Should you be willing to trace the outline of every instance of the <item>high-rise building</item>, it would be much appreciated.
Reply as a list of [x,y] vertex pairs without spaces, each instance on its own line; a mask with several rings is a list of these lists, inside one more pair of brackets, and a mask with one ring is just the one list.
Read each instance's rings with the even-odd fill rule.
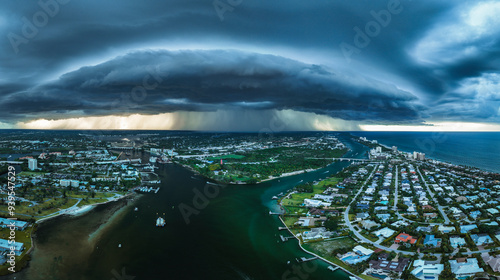
[[37,160],[35,159],[30,158],[29,160],[28,158],[28,168],[31,170],[36,170],[37,168]]

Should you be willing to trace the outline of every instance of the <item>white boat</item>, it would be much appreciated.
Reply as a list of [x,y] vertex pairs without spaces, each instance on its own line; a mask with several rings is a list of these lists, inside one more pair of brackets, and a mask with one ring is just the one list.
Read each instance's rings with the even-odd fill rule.
[[149,161],[152,163],[155,163],[157,161],[157,157],[150,157]]
[[163,227],[166,223],[164,219],[160,217],[159,217],[156,222],[156,226],[159,227]]
[[138,207],[136,207],[135,206],[134,211],[138,211]]

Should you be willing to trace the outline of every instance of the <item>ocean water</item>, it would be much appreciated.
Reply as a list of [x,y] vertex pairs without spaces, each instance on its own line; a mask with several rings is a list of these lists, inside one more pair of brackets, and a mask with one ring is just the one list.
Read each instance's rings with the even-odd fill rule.
[[371,140],[376,140],[380,143],[390,146],[397,146],[400,151],[411,152],[415,151],[425,153],[426,157],[461,165],[472,166],[488,171],[500,173],[500,132],[352,132],[353,135],[366,137]]

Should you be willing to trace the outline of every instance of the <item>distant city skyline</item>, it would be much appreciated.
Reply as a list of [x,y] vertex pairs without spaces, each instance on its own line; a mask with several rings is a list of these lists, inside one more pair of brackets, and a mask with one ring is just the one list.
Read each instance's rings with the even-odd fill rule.
[[435,1],[387,0],[356,2],[320,2],[286,1],[262,2],[222,0],[142,3],[128,0],[106,2],[94,1],[43,0],[38,2],[4,2],[0,11],[0,104],[0,128],[53,129],[144,129],[272,132],[305,130],[426,131],[500,131],[500,17],[500,3],[495,1]]

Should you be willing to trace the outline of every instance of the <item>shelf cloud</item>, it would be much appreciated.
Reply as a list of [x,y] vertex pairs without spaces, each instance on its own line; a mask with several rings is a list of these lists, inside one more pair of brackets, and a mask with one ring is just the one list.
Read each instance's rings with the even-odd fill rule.
[[[499,22],[495,16],[500,7],[495,1],[462,1],[458,2],[387,0],[363,2],[330,2],[312,3],[296,0],[267,3],[244,1],[224,11],[207,1],[166,1],[145,4],[129,0],[119,2],[43,0],[29,4],[10,1],[2,4],[0,16],[0,121],[3,127],[21,127],[48,124],[70,128],[79,126],[74,120],[86,120],[86,124],[103,117],[115,118],[114,125],[131,127],[146,126],[144,119],[159,120],[176,119],[175,129],[211,129],[215,122],[229,130],[257,130],[274,118],[304,119],[301,125],[289,125],[286,129],[358,128],[362,125],[427,125],[438,122],[500,123],[499,83],[500,53]],[[356,50],[346,58],[345,45],[355,46]],[[244,122],[231,112],[243,112]],[[98,121],[95,126],[105,126],[104,122]]]

